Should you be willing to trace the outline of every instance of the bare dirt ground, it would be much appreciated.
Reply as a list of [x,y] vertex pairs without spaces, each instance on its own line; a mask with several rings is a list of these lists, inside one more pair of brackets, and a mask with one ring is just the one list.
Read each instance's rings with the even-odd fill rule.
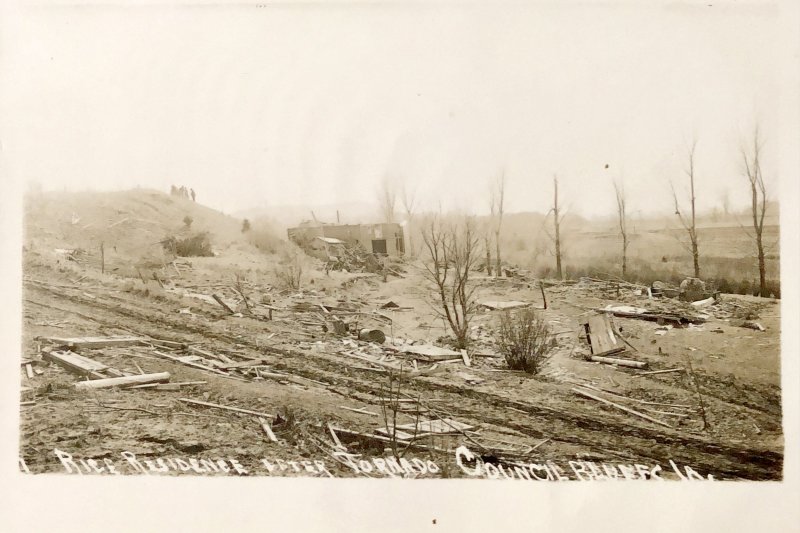
[[[297,476],[380,476],[381,472],[353,469],[338,451],[327,425],[369,435],[383,423],[389,377],[385,364],[402,359],[388,347],[339,337],[315,324],[314,314],[298,310],[325,304],[363,311],[360,327],[377,326],[394,339],[434,342],[447,333],[431,306],[432,298],[418,268],[408,263],[402,278],[332,272],[329,277],[320,273],[301,291],[282,293],[255,280],[246,285],[250,299],[259,303],[266,294],[276,309],[270,322],[264,306],[256,306],[261,318],[231,315],[216,304],[192,295],[220,293],[232,301],[231,273],[214,265],[218,258],[192,259],[191,268],[162,270],[165,290],[153,280],[130,280],[73,264],[49,252],[26,252],[24,271],[24,319],[23,358],[34,361],[32,378],[21,368],[23,391],[21,410],[20,456],[30,473],[66,471],[54,450],[66,451],[76,459],[112,460],[124,474],[137,471],[121,454],[128,451],[140,460],[162,458],[235,459],[248,474]],[[547,288],[548,308],[541,312],[557,337],[558,346],[542,375],[534,377],[507,369],[502,359],[483,355],[495,353],[490,337],[498,312],[482,310],[472,323],[476,342],[469,368],[461,362],[438,364],[435,374],[404,377],[401,393],[420,400],[428,416],[447,417],[473,427],[454,436],[432,437],[404,457],[436,462],[437,471],[419,475],[426,477],[465,477],[469,473],[457,466],[453,450],[462,444],[491,464],[516,462],[561,465],[573,480],[568,461],[664,466],[663,478],[677,478],[668,461],[723,480],[781,480],[783,455],[780,379],[780,303],[774,300],[748,299],[760,305],[758,320],[765,332],[733,326],[728,319],[712,317],[700,327],[673,328],[660,335],[658,323],[626,318],[613,319],[633,346],[624,357],[648,362],[648,371],[684,368],[690,356],[698,388],[686,371],[645,375],[641,370],[588,362],[583,358],[588,349],[580,334],[591,309],[614,303],[646,306],[647,296],[605,294],[590,286],[557,285]],[[169,371],[172,382],[205,381],[176,391],[146,389],[78,391],[72,385],[81,378],[41,359],[42,336],[74,337],[134,334],[151,340],[150,345],[82,351],[83,355],[131,374]],[[162,357],[159,352],[177,357],[189,355],[188,345],[241,362],[262,359],[262,369],[213,373]],[[541,307],[540,289],[525,281],[481,279],[478,299],[526,301]],[[388,444],[340,433],[341,442],[358,460],[391,456]],[[185,397],[269,414],[278,442],[271,442],[254,416],[190,405],[178,399]],[[576,394],[576,384],[587,384],[603,391],[598,394],[667,422],[668,428]],[[393,321],[377,319],[375,312],[390,299],[406,310],[379,310]],[[399,413],[401,421],[413,423],[417,413]],[[708,425],[705,429],[699,407],[702,400]],[[747,302],[738,297],[723,295],[723,301]],[[432,365],[418,361],[419,370]]]

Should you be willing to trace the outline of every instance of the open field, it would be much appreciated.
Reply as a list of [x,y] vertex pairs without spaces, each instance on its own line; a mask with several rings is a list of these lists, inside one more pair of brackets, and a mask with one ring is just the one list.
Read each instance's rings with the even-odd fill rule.
[[[276,273],[283,249],[271,255],[257,250],[240,231],[241,222],[193,203],[151,191],[133,191],[116,195],[48,196],[28,200],[24,260],[24,322],[22,379],[20,456],[31,473],[117,468],[120,473],[144,473],[161,458],[164,474],[201,473],[301,476],[489,477],[507,475],[520,465],[541,465],[541,478],[659,477],[669,479],[695,475],[724,480],[781,480],[783,447],[780,377],[780,300],[727,295],[703,310],[702,324],[676,326],[620,316],[611,318],[629,344],[623,358],[647,364],[646,370],[591,362],[582,324],[606,305],[664,306],[685,312],[686,304],[654,302],[643,292],[600,282],[543,283],[548,306],[540,311],[555,337],[555,350],[538,377],[508,369],[494,342],[500,312],[483,309],[474,316],[468,357],[440,363],[400,352],[410,343],[442,346],[449,332],[434,312],[435,298],[418,261],[400,262],[395,275],[332,271],[327,275],[319,263],[306,258],[301,289],[281,288]],[[75,386],[82,378],[44,359],[48,349],[60,345],[47,337],[101,337],[114,335],[139,336],[144,342],[129,346],[76,349],[80,354],[129,376],[167,372],[174,387],[85,389]],[[478,301],[520,301],[542,309],[542,289],[534,278],[490,278],[474,272]],[[209,230],[217,257],[170,259],[158,243],[166,234],[181,235],[184,215],[193,216],[192,230]],[[413,439],[416,445],[398,454],[391,439],[374,437],[396,415],[398,425],[425,419],[458,422],[460,430]],[[377,328],[390,337],[385,344],[362,341],[352,334],[335,335],[330,314],[350,323],[350,329]],[[275,434],[274,442],[257,416],[188,402],[183,399],[259,412]],[[763,331],[737,326],[740,312],[763,327]],[[230,472],[210,469],[203,461],[227,460]],[[412,468],[384,467],[394,459],[409,461]],[[629,409],[623,410],[581,394],[588,393]],[[218,294],[233,314],[213,300]],[[84,254],[58,252],[81,248]],[[400,307],[383,308],[391,300]]]

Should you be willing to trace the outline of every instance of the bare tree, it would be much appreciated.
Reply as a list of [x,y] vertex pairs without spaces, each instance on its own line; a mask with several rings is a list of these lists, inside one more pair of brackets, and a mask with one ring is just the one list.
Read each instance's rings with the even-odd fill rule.
[[392,223],[395,221],[395,210],[397,195],[396,188],[387,176],[381,183],[381,185],[378,191],[378,200],[382,217],[385,222]]
[[555,174],[553,178],[554,188],[554,201],[553,206],[548,213],[553,213],[554,217],[554,233],[552,234],[546,232],[553,242],[555,247],[556,267],[558,279],[563,280],[562,259],[562,249],[561,232],[560,230],[565,214],[560,213],[558,191],[558,178]]
[[407,247],[409,254],[412,258],[416,255],[412,239],[412,233],[414,229],[414,221],[416,197],[416,189],[409,194],[407,187],[404,185],[401,192],[401,202],[402,202],[406,217],[406,226],[408,229],[407,236],[408,240]]
[[626,198],[624,188],[624,184],[614,181],[613,183],[616,197],[620,235],[622,239],[622,262],[621,266],[622,274],[622,278],[626,280],[627,268],[627,261],[628,235],[626,209]]
[[765,216],[767,208],[766,188],[761,168],[760,158],[763,145],[759,140],[759,129],[756,125],[753,137],[752,150],[749,154],[744,146],[741,150],[744,166],[744,171],[749,183],[751,196],[751,211],[754,234],[750,236],[755,242],[758,261],[759,277],[759,296],[767,295],[766,282],[766,275],[765,254],[763,242],[763,232]]
[[691,254],[693,259],[694,277],[700,278],[699,254],[698,237],[696,226],[696,208],[695,185],[695,154],[697,142],[695,139],[688,151],[688,165],[684,172],[689,177],[691,217],[689,220],[682,214],[677,194],[674,187],[674,184],[670,183],[672,190],[675,208],[675,212],[688,235],[690,240],[690,247],[686,247]]
[[498,278],[502,275],[501,264],[501,256],[500,235],[504,211],[505,185],[505,175],[504,171],[493,185],[490,196],[490,205],[491,219],[495,240],[495,262],[496,266],[495,270],[495,274]]
[[444,226],[440,219],[433,219],[423,232],[423,240],[431,261],[425,264],[426,278],[435,284],[440,301],[440,307],[436,312],[446,320],[456,338],[456,347],[464,350],[469,342],[469,323],[476,309],[476,303],[474,297],[475,286],[470,283],[469,276],[478,258],[479,238],[471,218],[467,218],[459,227],[451,226]]

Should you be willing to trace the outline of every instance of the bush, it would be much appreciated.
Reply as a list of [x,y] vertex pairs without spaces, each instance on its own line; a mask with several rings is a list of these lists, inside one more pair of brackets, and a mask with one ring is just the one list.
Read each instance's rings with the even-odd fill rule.
[[177,256],[184,257],[209,257],[214,255],[212,250],[209,236],[207,232],[202,232],[183,239],[178,239],[171,236],[161,241],[162,246],[164,250]]
[[193,219],[191,216],[187,215],[186,215],[183,220],[183,222],[188,230],[189,227],[190,229],[192,222],[193,224]]
[[274,270],[279,286],[285,289],[298,290],[301,286],[301,281],[303,273],[303,260],[301,252],[298,250],[293,251],[287,251],[283,253],[280,261]]
[[546,359],[555,345],[554,339],[546,322],[533,309],[527,308],[516,313],[504,312],[500,318],[500,325],[497,340],[500,351],[504,356],[509,368],[524,371],[531,374],[536,374],[541,370]]
[[251,224],[249,220],[250,219],[244,219],[242,225],[241,233],[245,233],[251,230]]

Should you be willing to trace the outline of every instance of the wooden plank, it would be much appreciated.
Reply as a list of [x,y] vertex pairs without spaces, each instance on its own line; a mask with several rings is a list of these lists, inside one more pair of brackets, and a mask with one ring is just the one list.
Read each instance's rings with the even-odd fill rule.
[[676,368],[670,369],[645,372],[638,374],[640,376],[649,375],[662,374],[667,373],[680,372],[684,371],[684,368],[680,367]]
[[43,353],[43,359],[53,362],[74,373],[82,375],[92,375],[109,368],[103,364],[83,356],[70,352],[51,351]]
[[230,378],[244,381],[243,379],[236,376],[232,376],[229,374],[220,370],[197,363],[189,362],[182,361],[180,357],[172,356],[168,354],[155,350],[152,352],[160,356],[171,360],[191,367],[200,369]]
[[617,365],[622,366],[634,368],[646,368],[647,364],[646,362],[634,361],[630,360],[596,356],[591,356],[590,359],[591,361]]
[[338,406],[342,409],[350,411],[361,414],[372,416],[379,416],[378,414],[373,412],[367,411],[362,408],[363,409],[358,409],[352,408],[345,406]]
[[273,431],[267,419],[259,416],[258,420],[263,430],[268,437],[270,441],[275,442],[279,442]]
[[610,323],[609,317],[604,314],[599,314],[588,318],[589,329],[592,353],[599,356],[608,355],[625,350],[624,346],[617,337]]
[[671,428],[672,426],[667,423],[635,410],[599,397],[577,388],[571,388],[572,391],[580,395],[611,406],[660,425]]
[[266,413],[249,410],[212,403],[184,398],[180,398],[179,401],[191,404],[214,408],[251,415],[259,417],[269,418],[273,418],[274,415],[268,414]]
[[328,423],[327,426],[332,437],[337,447],[342,448],[346,448],[339,439],[331,423]]
[[464,363],[466,367],[471,367],[471,362],[466,350],[462,348],[461,353],[461,355]]
[[[124,390],[144,389],[151,388],[157,388],[159,384],[155,383],[150,384],[139,385],[128,387]],[[170,383],[170,385],[179,386],[185,386],[206,384],[206,381],[191,381],[187,382]]]
[[228,369],[226,370],[244,368],[263,365],[264,361],[261,359],[255,359],[255,360],[226,364],[222,365],[221,368]]
[[25,363],[26,376],[27,374],[28,379],[33,379],[34,377],[33,369],[31,364],[27,363],[26,365]]
[[226,363],[234,363],[235,361],[226,356],[222,354],[212,353],[194,346],[189,346],[188,349],[193,352],[197,353],[207,358],[218,359]]
[[216,294],[212,294],[212,298],[221,306],[227,311],[231,314],[235,314],[235,313],[221,298],[221,297]]
[[84,348],[91,349],[107,347],[123,347],[144,344],[145,340],[141,337],[131,336],[109,336],[107,337],[42,337],[42,339],[56,344],[65,345],[69,347],[79,349]]
[[97,389],[154,383],[161,383],[168,382],[170,378],[170,374],[167,372],[148,374],[92,380],[75,383],[75,387],[81,389]]
[[402,352],[420,356],[428,360],[433,361],[452,359],[461,357],[460,352],[446,349],[431,345],[416,345],[412,346],[406,346],[401,348]]

